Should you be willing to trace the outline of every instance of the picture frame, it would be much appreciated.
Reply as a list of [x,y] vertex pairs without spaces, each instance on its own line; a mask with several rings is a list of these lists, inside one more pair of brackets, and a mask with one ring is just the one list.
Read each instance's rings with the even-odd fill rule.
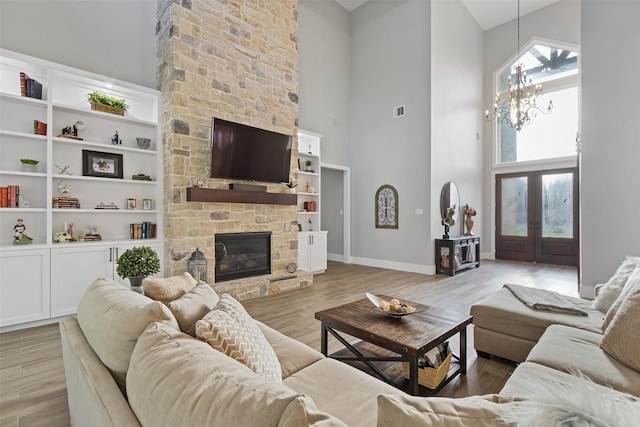
[[128,198],[127,201],[127,209],[130,210],[134,210],[136,209],[137,201],[135,198]]
[[100,177],[106,178],[123,179],[123,155],[119,154],[86,150],[82,150],[82,170],[83,176]]
[[394,187],[388,184],[386,184],[379,187],[375,195],[375,228],[398,229],[398,192]]
[[143,210],[152,210],[152,199],[143,199],[143,204],[142,206]]

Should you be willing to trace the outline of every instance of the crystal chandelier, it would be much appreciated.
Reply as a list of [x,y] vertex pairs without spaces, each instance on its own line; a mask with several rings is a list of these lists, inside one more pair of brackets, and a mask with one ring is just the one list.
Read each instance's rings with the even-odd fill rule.
[[[498,123],[504,123],[519,132],[525,124],[526,125],[536,116],[538,111],[547,114],[551,112],[553,108],[553,104],[551,99],[546,109],[542,108],[536,103],[536,99],[541,93],[541,84],[534,85],[531,78],[527,78],[526,72],[522,63],[516,63],[513,67],[515,77],[509,76],[508,85],[508,98],[502,97],[497,92],[494,104],[493,115],[490,115],[489,110],[485,111],[485,121],[491,121],[495,119]],[[520,1],[518,0],[517,25],[517,61],[520,61]]]

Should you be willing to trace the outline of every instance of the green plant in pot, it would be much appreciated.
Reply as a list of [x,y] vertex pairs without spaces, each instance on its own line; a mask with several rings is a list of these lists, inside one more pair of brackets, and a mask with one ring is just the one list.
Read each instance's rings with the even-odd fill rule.
[[125,103],[125,99],[119,98],[112,96],[106,94],[99,91],[93,91],[87,95],[87,99],[88,99],[91,105],[92,109],[100,111],[107,112],[115,114],[123,115],[129,106]]
[[306,166],[306,171],[312,171],[312,162],[311,160],[307,160],[305,164]]
[[142,292],[142,280],[146,277],[154,274],[160,271],[160,262],[156,251],[149,247],[145,246],[140,246],[125,250],[119,257],[116,271],[119,276],[123,278],[129,278],[132,290]]
[[36,170],[36,165],[40,162],[37,160],[26,158],[22,159],[20,159],[21,164],[22,162],[22,167],[23,171],[31,172],[35,172]]

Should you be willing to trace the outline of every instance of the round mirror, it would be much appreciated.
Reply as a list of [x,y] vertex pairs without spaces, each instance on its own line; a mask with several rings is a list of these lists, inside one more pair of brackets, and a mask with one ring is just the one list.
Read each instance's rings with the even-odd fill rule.
[[441,193],[440,204],[441,214],[443,225],[453,226],[457,220],[460,209],[460,199],[457,186],[452,182],[448,182],[444,184]]

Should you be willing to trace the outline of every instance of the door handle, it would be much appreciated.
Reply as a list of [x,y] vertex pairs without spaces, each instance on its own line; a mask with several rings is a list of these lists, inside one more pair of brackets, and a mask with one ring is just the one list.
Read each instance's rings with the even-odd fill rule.
[[109,262],[113,262],[113,248],[109,248]]

